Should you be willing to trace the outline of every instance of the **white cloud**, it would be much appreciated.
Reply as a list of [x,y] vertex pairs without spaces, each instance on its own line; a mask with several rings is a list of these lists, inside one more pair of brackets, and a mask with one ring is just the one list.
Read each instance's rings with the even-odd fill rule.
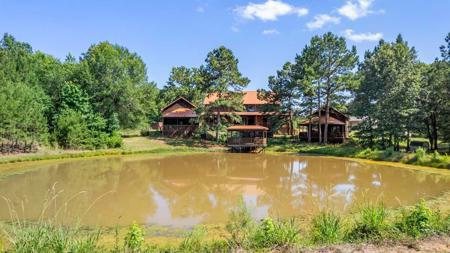
[[307,28],[311,30],[322,28],[325,25],[329,23],[332,24],[339,24],[340,22],[340,18],[338,17],[332,16],[325,14],[319,14],[321,15],[316,15],[314,18],[314,20],[306,24]]
[[274,21],[278,19],[278,17],[288,15],[295,14],[299,16],[304,16],[308,14],[308,9],[299,7],[296,7],[289,4],[285,3],[281,0],[268,0],[265,2],[260,4],[250,3],[248,5],[244,6],[237,7],[233,12],[237,13],[241,18],[253,20],[257,18],[263,21]]
[[205,12],[205,8],[203,6],[199,6],[196,8],[196,12],[200,13],[204,13]]
[[350,40],[356,42],[360,42],[369,41],[373,42],[374,41],[378,41],[383,38],[383,34],[381,33],[353,33],[355,32],[351,29],[348,29],[344,31],[344,33],[345,37]]
[[278,30],[274,29],[268,29],[270,30],[265,30],[261,33],[264,35],[278,35],[280,32]]
[[238,32],[241,30],[236,26],[232,26],[231,29],[233,32]]
[[374,0],[348,0],[342,7],[338,9],[339,14],[353,20],[366,16],[370,14],[374,12],[370,9],[372,4],[373,4]]

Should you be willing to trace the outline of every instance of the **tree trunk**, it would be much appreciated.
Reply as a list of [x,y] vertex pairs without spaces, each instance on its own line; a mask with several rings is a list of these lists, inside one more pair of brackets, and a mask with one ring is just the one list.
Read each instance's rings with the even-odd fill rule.
[[431,151],[432,150],[434,150],[434,145],[433,147],[434,143],[433,138],[430,127],[430,123],[429,119],[428,119],[424,120],[424,121],[427,131],[427,135],[429,142]]
[[434,113],[432,116],[432,130],[433,142],[434,142],[433,146],[434,150],[437,150],[438,148],[438,132],[437,127],[436,116]]
[[407,140],[405,141],[407,141],[406,150],[408,153],[410,150],[410,129],[408,126],[407,131],[407,138],[406,136]]
[[330,107],[329,102],[329,96],[327,93],[326,97],[325,112],[325,119],[324,136],[324,144],[327,144],[328,140],[328,127],[329,111]]
[[320,88],[318,88],[318,136],[319,134],[318,138],[318,142],[321,143],[322,143],[322,135],[320,119],[321,119],[321,103]]
[[308,132],[308,143],[311,143],[312,122],[312,102],[309,108],[309,117]]
[[289,111],[289,135],[292,137],[294,135],[293,130],[293,118],[292,111]]
[[216,130],[216,142],[219,142],[219,128],[221,124],[220,111],[217,111],[217,115]]

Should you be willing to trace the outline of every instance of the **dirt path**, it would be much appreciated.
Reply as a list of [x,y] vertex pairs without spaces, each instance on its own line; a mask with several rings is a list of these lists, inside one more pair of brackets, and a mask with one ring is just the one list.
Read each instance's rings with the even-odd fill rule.
[[428,252],[435,252],[450,253],[450,236],[437,236],[415,242],[404,243],[398,244],[382,244],[378,245],[372,244],[367,244],[355,245],[347,244],[327,247],[318,249],[303,251],[305,253],[355,253],[359,252],[364,253],[393,253]]

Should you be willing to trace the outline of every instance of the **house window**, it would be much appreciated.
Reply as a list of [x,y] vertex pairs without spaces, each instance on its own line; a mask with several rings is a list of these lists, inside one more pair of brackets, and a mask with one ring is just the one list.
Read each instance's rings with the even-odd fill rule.
[[246,111],[249,112],[255,112],[256,110],[256,106],[254,105],[246,105]]

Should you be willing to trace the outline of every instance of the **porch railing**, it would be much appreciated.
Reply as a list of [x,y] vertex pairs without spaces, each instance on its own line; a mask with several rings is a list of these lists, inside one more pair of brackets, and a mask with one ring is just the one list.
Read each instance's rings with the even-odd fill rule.
[[193,135],[191,134],[196,130],[197,126],[195,125],[163,125],[162,132],[163,135],[171,137],[174,136],[181,136],[181,137]]
[[267,144],[267,138],[261,137],[252,137],[254,138],[248,137],[228,137],[227,142],[228,145],[245,145],[250,146],[254,145],[261,146],[266,146]]

